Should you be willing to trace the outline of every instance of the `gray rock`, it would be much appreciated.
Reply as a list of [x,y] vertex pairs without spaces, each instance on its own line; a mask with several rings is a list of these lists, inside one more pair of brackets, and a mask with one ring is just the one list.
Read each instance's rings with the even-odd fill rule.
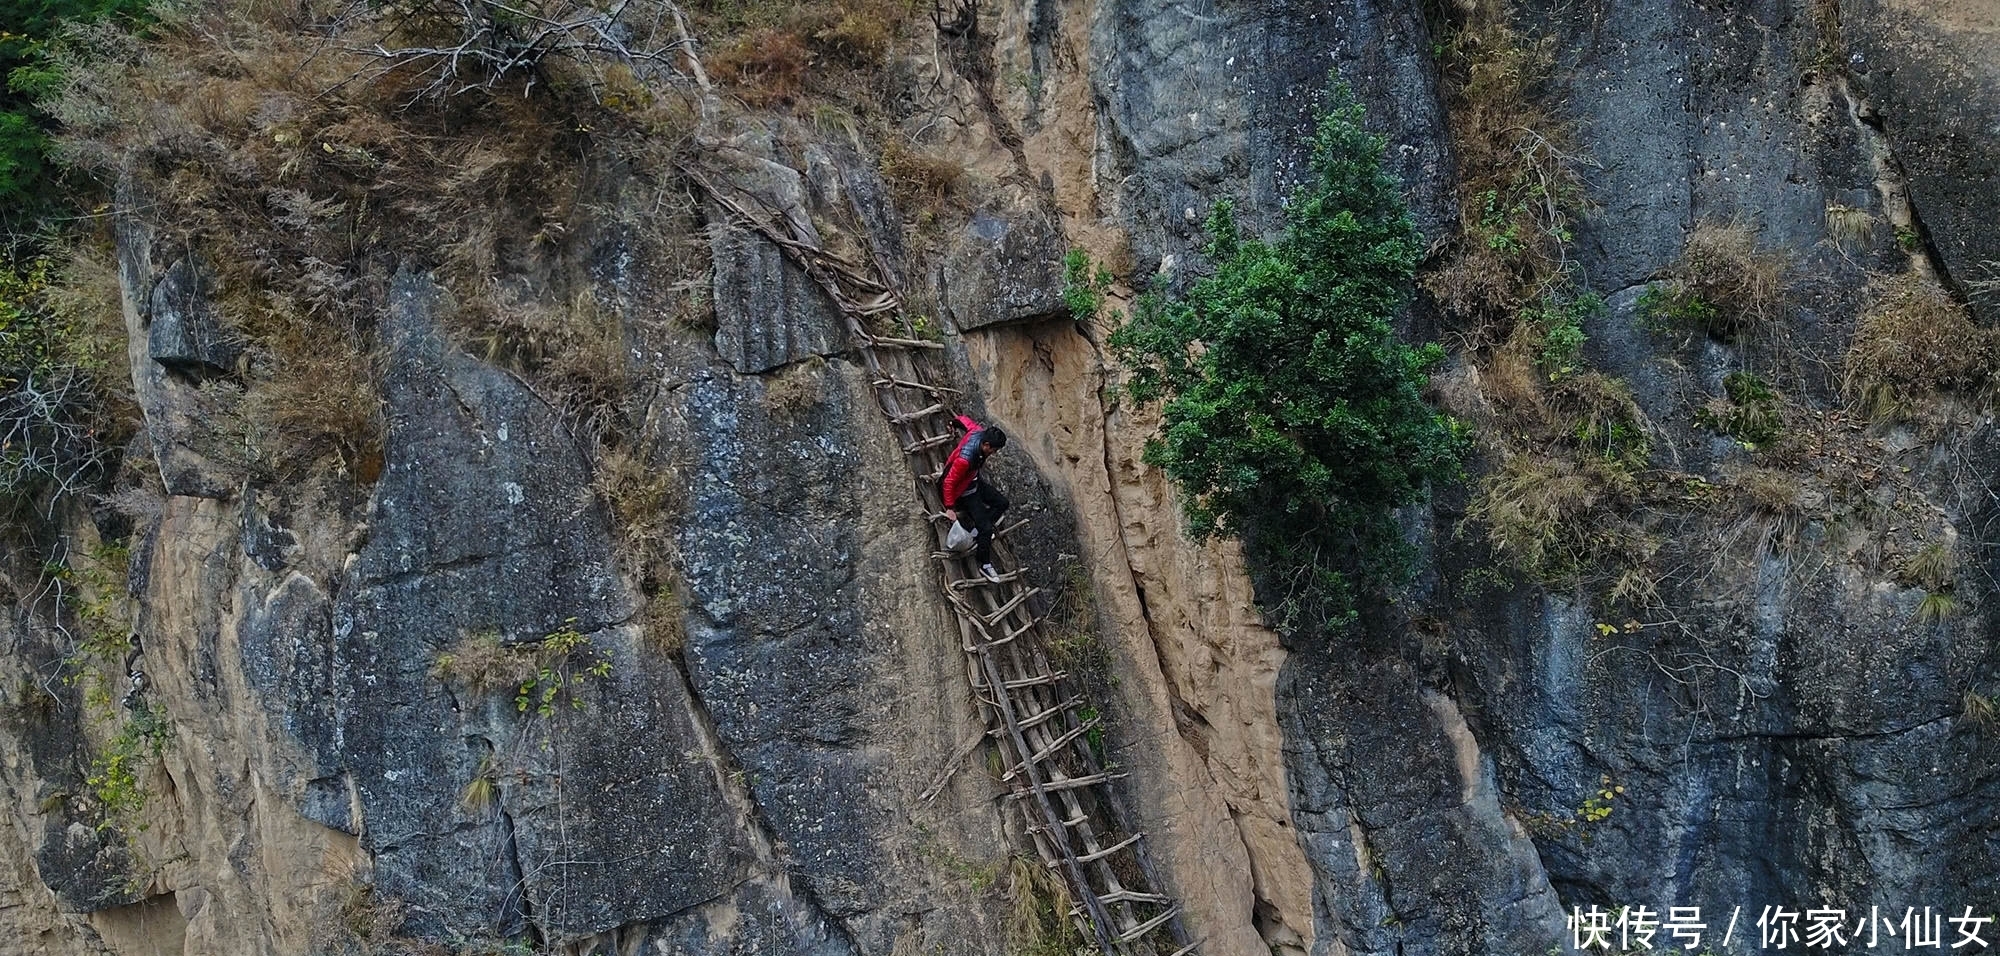
[[1067,249],[1058,219],[1038,203],[1023,200],[1001,210],[975,209],[936,269],[933,278],[935,296],[956,328],[965,330],[1068,313],[1063,297],[1063,258]]
[[[1838,5],[1848,61],[1845,65],[1875,110],[1871,117],[1892,143],[1895,160],[1907,177],[1909,191],[1929,246],[1951,278],[1961,283],[2000,278],[2000,233],[1992,225],[2000,215],[2000,197],[1992,185],[2000,179],[2000,131],[1993,123],[2000,110],[2000,70],[1990,53],[1993,10],[1978,4],[1905,5],[1871,0],[1846,0]],[[1991,296],[1972,296],[1971,302],[1988,325],[2000,319],[2000,303]]]
[[141,175],[128,167],[118,181],[114,223],[119,281],[134,395],[146,421],[145,432],[168,494],[227,499],[242,481],[242,469],[218,459],[211,400],[184,377],[171,374],[167,366],[153,359],[149,326],[156,298],[187,316],[212,315],[212,307],[201,306],[191,266],[163,295],[155,295],[154,226],[141,215],[150,205]]
[[291,530],[273,523],[270,515],[260,503],[258,493],[254,489],[245,491],[242,509],[242,539],[245,554],[266,571],[282,571],[289,562],[288,555],[298,549],[298,538]]
[[1173,0],[1122,0],[1099,6],[1093,33],[1093,77],[1109,167],[1099,176],[1116,197],[1116,214],[1131,234],[1143,273],[1170,256],[1186,267],[1202,245],[1201,224],[1217,200],[1233,199],[1246,228],[1269,233],[1280,226],[1281,201],[1303,176],[1307,137],[1331,74],[1350,84],[1368,111],[1368,124],[1389,137],[1387,164],[1405,183],[1419,227],[1428,238],[1445,234],[1456,221],[1454,186],[1424,22],[1418,4],[1374,0],[1205,7],[1198,13]]
[[[587,464],[555,414],[518,381],[451,348],[435,324],[442,296],[426,277],[405,271],[395,278],[385,330],[390,352],[385,391],[391,425],[367,541],[351,565],[331,610],[331,653],[329,685],[330,714],[293,702],[297,731],[317,755],[325,777],[349,777],[359,809],[362,844],[374,857],[376,887],[408,904],[407,930],[433,938],[513,935],[531,920],[546,938],[565,940],[663,916],[718,896],[739,879],[748,855],[745,833],[706,760],[677,671],[641,664],[631,599],[614,572],[607,516],[592,491]],[[576,677],[577,710],[562,696],[547,717],[515,707],[513,687],[457,689],[431,675],[438,656],[472,635],[491,634],[510,645],[532,644],[562,628],[582,632],[610,669],[607,678]],[[467,801],[462,794],[477,775],[493,781],[490,801]],[[310,619],[310,594],[292,602]]]
[[832,355],[845,348],[846,334],[842,318],[815,283],[773,243],[728,220],[719,207],[711,212],[711,253],[714,263],[714,303],[717,325],[715,341],[717,351],[740,373],[764,372],[816,355]]
[[0,619],[0,650],[21,676],[0,692],[0,718],[4,718],[8,758],[0,769],[0,790],[29,812],[16,815],[13,821],[33,862],[33,870],[64,911],[93,912],[131,903],[139,897],[131,885],[136,870],[123,831],[116,827],[99,829],[100,818],[90,811],[86,778],[88,740],[82,729],[84,688],[58,678],[71,647],[65,635],[25,607]]
[[1396,634],[1336,649],[1322,645],[1300,648],[1285,664],[1277,690],[1284,726],[1293,815],[1316,878],[1315,911],[1319,932],[1314,952],[1395,953],[1544,953],[1563,945],[1563,908],[1544,874],[1535,846],[1503,811],[1490,760],[1468,760],[1466,748],[1478,747],[1452,703],[1421,686]]
[[241,354],[240,342],[222,326],[211,299],[213,282],[205,268],[188,256],[175,261],[151,289],[148,349],[153,360],[173,370],[199,376],[234,373]]
[[[844,320],[816,284],[775,245],[746,228],[718,204],[710,204],[709,213],[717,351],[740,373],[764,372],[812,356],[833,354],[845,348],[846,334]],[[779,153],[771,129],[756,126],[715,150],[710,157],[725,169],[716,178],[755,214],[776,211],[798,233],[817,243],[806,178],[797,170],[773,157]]]
[[877,759],[861,748],[870,735],[863,695],[873,655],[863,636],[858,584],[859,442],[850,429],[871,424],[837,396],[812,408],[799,423],[774,423],[757,397],[762,383],[700,373],[688,387],[689,426],[695,447],[691,510],[679,537],[688,589],[688,664],[690,678],[724,744],[746,770],[746,782],[773,834],[786,844],[804,882],[832,916],[847,916],[881,905],[880,848],[873,836],[888,809],[871,790]]
[[[732,894],[649,927],[647,935],[658,952],[675,956],[854,956],[858,951],[836,924],[819,915],[809,900],[799,899],[784,880],[760,879],[744,882]],[[603,956],[616,956],[608,950]]]

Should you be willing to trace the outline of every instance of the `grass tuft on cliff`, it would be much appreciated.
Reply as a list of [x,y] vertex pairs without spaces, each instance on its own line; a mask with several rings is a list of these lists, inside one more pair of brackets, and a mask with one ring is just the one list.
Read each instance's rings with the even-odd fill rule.
[[1385,139],[1364,129],[1362,110],[1345,88],[1336,87],[1312,141],[1311,180],[1290,196],[1283,235],[1271,244],[1240,236],[1229,202],[1218,204],[1208,222],[1208,256],[1216,270],[1178,297],[1149,294],[1110,343],[1130,372],[1134,398],[1163,405],[1162,433],[1149,442],[1145,461],[1165,470],[1180,492],[1190,529],[1197,535],[1228,534],[1242,539],[1273,625],[1290,632],[1337,628],[1354,619],[1356,579],[1381,581],[1405,561],[1393,509],[1422,498],[1429,483],[1458,477],[1466,439],[1460,427],[1425,401],[1421,392],[1444,353],[1435,343],[1415,348],[1398,340],[1390,322],[1408,301],[1421,243],[1396,181],[1380,167]]

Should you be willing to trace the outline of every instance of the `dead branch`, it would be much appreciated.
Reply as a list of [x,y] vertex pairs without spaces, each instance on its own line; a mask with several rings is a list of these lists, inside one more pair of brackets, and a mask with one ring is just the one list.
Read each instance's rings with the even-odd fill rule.
[[[423,26],[453,35],[451,40],[430,45],[390,46],[384,43],[346,49],[382,61],[366,78],[375,80],[397,71],[426,80],[410,100],[446,99],[474,91],[491,92],[504,85],[523,83],[523,96],[545,77],[545,68],[559,61],[587,67],[604,63],[663,63],[675,69],[677,52],[686,51],[700,84],[706,87],[698,62],[693,61],[693,41],[676,6],[666,0],[615,0],[607,10],[565,0],[425,0],[401,15],[400,26]],[[671,19],[679,28],[679,37],[669,38],[662,27]],[[599,84],[591,82],[593,97]]]

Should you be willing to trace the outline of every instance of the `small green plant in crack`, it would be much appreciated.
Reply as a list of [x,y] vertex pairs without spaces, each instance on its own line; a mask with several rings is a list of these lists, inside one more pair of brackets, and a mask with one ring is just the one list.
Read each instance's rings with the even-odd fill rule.
[[910,317],[910,330],[915,338],[930,341],[943,341],[943,330],[937,320],[927,314],[918,313]]
[[519,684],[515,701],[517,711],[545,718],[552,717],[557,709],[559,700],[567,702],[572,709],[583,710],[586,706],[577,689],[585,679],[607,679],[611,673],[611,662],[592,646],[591,639],[574,628],[576,620],[571,617],[563,628],[547,635],[534,651],[537,666],[534,674]]
[[[1085,732],[1084,739],[1099,764],[1108,765],[1109,761],[1105,741],[1104,729],[1101,723]],[[1078,711],[1077,716],[1080,722],[1087,723],[1100,717],[1100,712],[1095,708],[1085,704]]]
[[1906,252],[1914,253],[1920,248],[1921,244],[1920,236],[1914,228],[1908,227],[1901,227],[1896,230],[1895,235],[1898,246]]
[[1588,337],[1583,329],[1584,321],[1601,313],[1604,307],[1602,299],[1594,293],[1550,292],[1522,309],[1521,317],[1534,325],[1540,336],[1541,345],[1536,357],[1536,364],[1552,384],[1576,374],[1584,368],[1580,349]]
[[1503,255],[1511,255],[1522,251],[1525,247],[1522,239],[1523,223],[1531,215],[1527,196],[1510,203],[1503,203],[1498,190],[1490,189],[1481,194],[1483,211],[1480,222],[1480,230],[1489,249]]
[[1069,251],[1064,258],[1064,285],[1062,296],[1074,319],[1080,323],[1087,323],[1097,317],[1113,282],[1113,275],[1102,266],[1094,264],[1084,249],[1076,248]]
[[466,637],[448,651],[438,654],[431,670],[432,678],[479,693],[512,690],[516,711],[544,718],[552,717],[563,704],[577,711],[586,707],[581,691],[587,681],[608,679],[613,671],[610,660],[592,644],[590,637],[576,629],[576,618],[570,618],[563,627],[532,643],[505,644],[497,632],[483,632]]
[[166,744],[172,737],[172,728],[163,711],[142,703],[137,705],[105,750],[94,759],[85,782],[102,812],[97,828],[103,830],[122,822],[132,824],[135,829],[144,830],[146,825],[135,821],[148,796],[139,777],[142,769],[163,755]]
[[1728,373],[1723,382],[1726,400],[1719,399],[1696,411],[1695,418],[1697,424],[1728,436],[1749,450],[1768,445],[1778,438],[1782,430],[1782,420],[1777,407],[1777,393],[1758,376],[1746,371]]
[[1895,577],[1906,586],[1922,588],[1926,593],[1919,603],[1914,616],[1918,624],[1934,623],[1954,615],[1959,609],[1953,590],[1956,572],[1956,556],[1950,545],[1938,542],[1932,542],[1925,545],[1899,566]]
[[82,686],[86,704],[99,716],[115,711],[112,689],[115,682],[123,678],[122,662],[132,630],[124,599],[125,577],[130,553],[124,545],[105,543],[84,551],[80,560],[48,563],[45,574],[63,588],[62,601],[82,626],[69,654],[63,679],[67,686]]
[[1649,286],[1636,302],[1637,312],[1647,327],[1656,331],[1666,331],[1677,325],[1690,325],[1701,328],[1710,328],[1718,322],[1717,308],[1696,293],[1677,283],[1666,283]]
[[1529,815],[1523,821],[1530,830],[1550,835],[1573,833],[1588,839],[1591,827],[1611,818],[1616,801],[1627,791],[1624,786],[1615,782],[1609,774],[1600,775],[1599,785],[1585,797],[1580,806],[1569,814],[1542,812]]

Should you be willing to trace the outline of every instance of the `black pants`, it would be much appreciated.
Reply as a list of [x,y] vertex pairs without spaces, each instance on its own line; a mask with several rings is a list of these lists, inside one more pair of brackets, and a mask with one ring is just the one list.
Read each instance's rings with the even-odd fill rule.
[[959,498],[956,509],[965,525],[975,530],[976,558],[980,564],[990,563],[993,538],[1002,516],[1010,506],[1009,499],[981,478]]

